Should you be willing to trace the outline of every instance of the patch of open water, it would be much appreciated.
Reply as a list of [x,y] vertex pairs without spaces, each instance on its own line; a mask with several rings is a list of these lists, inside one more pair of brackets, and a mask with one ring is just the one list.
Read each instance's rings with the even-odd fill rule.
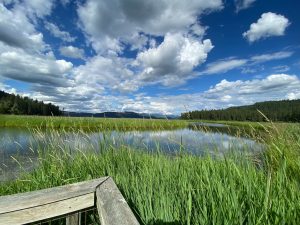
[[[50,143],[54,143],[59,146],[63,146],[71,151],[84,150],[99,150],[105,145],[111,145],[116,147],[123,145],[146,151],[155,151],[159,150],[170,154],[174,154],[181,151],[200,156],[207,153],[214,155],[225,153],[232,150],[237,151],[257,152],[263,150],[263,145],[249,138],[237,137],[223,131],[214,131],[213,129],[205,130],[195,129],[195,124],[187,128],[174,130],[152,131],[131,131],[123,132],[119,131],[103,132],[91,132],[87,133],[79,132],[66,132],[60,133],[58,130],[56,134],[44,132],[42,131],[35,133],[25,129],[7,128],[0,128],[0,180],[14,179],[20,171],[20,163],[25,171],[32,169],[35,165],[35,160],[37,156],[36,149],[42,149]],[[199,125],[214,128],[224,128],[225,125],[219,124],[212,124],[202,123]]]

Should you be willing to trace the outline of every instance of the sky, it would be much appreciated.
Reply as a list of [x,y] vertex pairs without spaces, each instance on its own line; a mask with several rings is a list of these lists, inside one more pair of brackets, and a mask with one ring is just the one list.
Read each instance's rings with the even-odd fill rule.
[[186,111],[208,109],[216,109],[249,104],[262,101],[300,98],[300,4],[299,0],[171,0],[6,0],[0,0],[0,90],[34,98],[41,101],[54,103],[64,110],[80,112],[129,111],[144,113],[179,114]]

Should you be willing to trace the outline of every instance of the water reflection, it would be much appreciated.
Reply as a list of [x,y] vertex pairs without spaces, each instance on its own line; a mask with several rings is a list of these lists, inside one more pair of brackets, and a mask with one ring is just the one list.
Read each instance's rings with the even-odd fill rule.
[[198,122],[193,122],[189,124],[189,127],[192,128],[198,127],[199,129],[199,127],[202,128],[206,127],[209,128],[209,127],[216,128],[228,128],[229,126],[224,124],[214,123]]
[[[261,151],[263,146],[251,139],[243,137],[238,137],[219,131],[220,128],[228,128],[220,125],[214,125],[213,129],[207,129],[201,130],[197,129],[193,126],[189,128],[176,130],[154,131],[140,131],[118,132],[119,131],[86,133],[80,132],[47,132],[37,132],[33,133],[27,130],[7,128],[0,128],[0,153],[1,159],[0,164],[0,180],[12,179],[17,176],[20,169],[19,161],[26,170],[30,170],[35,164],[35,160],[37,156],[36,149],[41,149],[46,148],[50,143],[55,143],[55,146],[70,150],[70,152],[75,151],[98,151],[109,145],[116,147],[123,145],[135,148],[144,151],[155,151],[159,150],[170,154],[174,154],[180,151],[200,156],[207,153],[215,155],[230,151],[241,151],[254,152]],[[212,130],[216,128],[219,130]]]

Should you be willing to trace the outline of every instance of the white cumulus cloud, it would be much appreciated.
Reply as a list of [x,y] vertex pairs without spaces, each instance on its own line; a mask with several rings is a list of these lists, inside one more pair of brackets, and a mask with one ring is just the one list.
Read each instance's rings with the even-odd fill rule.
[[218,98],[225,95],[236,96],[232,98],[236,100],[236,101],[240,99],[242,102],[239,104],[244,104],[261,101],[268,99],[283,99],[287,94],[296,90],[300,87],[300,81],[298,77],[294,75],[282,74],[272,74],[263,79],[258,79],[242,81],[242,80],[231,81],[223,80],[212,88],[208,90],[205,94],[213,98]]
[[[101,82],[101,76],[95,76],[91,75],[85,79],[84,78],[87,74],[97,68],[99,69],[102,63],[105,69],[110,62],[103,59],[94,59],[95,68],[83,74],[83,68],[77,73],[78,79],[72,87],[46,88],[38,88],[30,96],[37,97],[42,100],[54,102],[67,110],[74,111],[100,112],[107,111],[132,111],[148,113],[179,114],[187,110],[195,110],[219,108],[223,108],[240,105],[251,104],[257,102],[269,100],[295,99],[300,98],[300,78],[294,75],[284,74],[273,74],[261,79],[239,80],[233,81],[223,80],[213,86],[205,91],[188,94],[165,95],[161,94],[155,95],[148,95],[144,93],[138,93],[130,96],[113,94],[101,89],[102,85],[97,86],[105,81],[105,76]],[[79,110],[78,105],[81,106]],[[110,72],[105,73],[110,74]]]
[[61,46],[59,50],[61,55],[62,55],[69,58],[73,58],[84,59],[84,50],[73,46]]
[[252,23],[249,30],[243,33],[243,35],[249,42],[253,42],[258,40],[261,39],[273,36],[283,36],[287,27],[288,27],[290,23],[288,19],[282,15],[270,12],[266,13],[263,13],[256,23]]
[[65,31],[62,31],[58,26],[53,23],[49,22],[45,22],[45,27],[54,37],[59,38],[64,41],[67,42],[74,42],[76,39],[76,37],[72,37],[69,32]]
[[178,0],[159,0],[155,1],[139,0],[113,0],[107,1],[87,0],[87,2],[79,7],[78,12],[81,26],[96,51],[102,52],[106,49],[110,49],[116,51],[122,51],[122,45],[120,41],[128,41],[131,37],[135,37],[137,33],[141,32],[150,35],[164,36],[167,32],[187,32],[193,24],[198,24],[191,28],[195,34],[203,34],[203,30],[198,23],[198,16],[205,12],[222,9],[223,5],[221,0],[188,0],[184,1]]
[[138,89],[137,85],[135,85],[136,80],[133,72],[128,68],[131,63],[131,60],[114,56],[110,57],[96,56],[87,60],[86,64],[78,67],[73,70],[73,74],[76,84],[83,86],[87,89],[97,92],[97,90],[117,90],[121,92],[125,92],[134,91]]
[[29,17],[35,22],[36,18],[42,18],[51,14],[53,9],[55,5],[55,0],[25,0],[27,1],[21,0],[0,0],[0,4],[8,5],[15,10],[19,10],[21,11]]
[[145,112],[149,113],[158,112],[168,114],[179,114],[187,110],[200,110],[205,109],[226,108],[232,106],[251,104],[261,101],[273,100],[292,99],[300,98],[300,80],[296,75],[280,74],[273,74],[261,79],[243,80],[231,81],[223,80],[212,87],[205,91],[192,94],[168,95],[149,96],[140,94],[136,95],[134,99],[123,99],[123,105],[122,109],[127,110],[131,110],[139,112]]
[[[44,55],[38,54],[32,54],[28,53],[21,49],[15,49],[11,48],[7,51],[0,52],[0,77],[8,78],[35,84],[62,86],[68,85],[69,82],[65,75],[70,72],[73,66],[72,63],[68,62],[64,60],[57,60],[51,56]],[[3,47],[0,43],[0,51]]]
[[239,12],[241,10],[249,8],[256,0],[235,0],[236,11]]
[[1,2],[0,5],[0,41],[10,46],[25,49],[29,51],[39,51],[44,49],[45,45],[43,41],[43,34],[37,31],[24,12],[19,9],[12,8],[11,10],[7,9]]
[[183,77],[190,74],[195,67],[205,62],[207,57],[208,53],[212,50],[213,46],[210,40],[208,39],[201,42],[191,37],[184,36],[181,34],[172,34],[168,33],[165,37],[163,42],[155,48],[151,48],[143,52],[140,52],[137,57],[137,61],[143,65],[144,69],[142,75],[142,79],[147,80],[154,80],[169,75]]

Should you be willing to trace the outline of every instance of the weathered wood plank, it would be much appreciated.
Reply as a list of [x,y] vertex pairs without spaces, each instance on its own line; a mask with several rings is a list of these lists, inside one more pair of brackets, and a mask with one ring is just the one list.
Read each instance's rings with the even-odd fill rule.
[[76,213],[72,214],[66,217],[66,225],[81,225],[81,213]]
[[25,209],[39,206],[75,197],[95,192],[96,187],[107,179],[107,176],[102,178],[92,180],[63,186],[40,190],[31,192],[17,194],[5,196],[0,196],[0,216],[5,213],[12,212]]
[[109,178],[99,186],[96,189],[96,203],[101,225],[139,225],[139,223],[118,188],[112,179],[113,178]]
[[94,206],[95,202],[95,193],[93,192],[88,194],[87,194],[68,199],[64,199],[63,201],[53,202],[52,203],[39,206],[11,212],[2,214],[0,216],[0,224],[7,225],[17,225],[34,222],[55,217],[67,214],[74,212]]

